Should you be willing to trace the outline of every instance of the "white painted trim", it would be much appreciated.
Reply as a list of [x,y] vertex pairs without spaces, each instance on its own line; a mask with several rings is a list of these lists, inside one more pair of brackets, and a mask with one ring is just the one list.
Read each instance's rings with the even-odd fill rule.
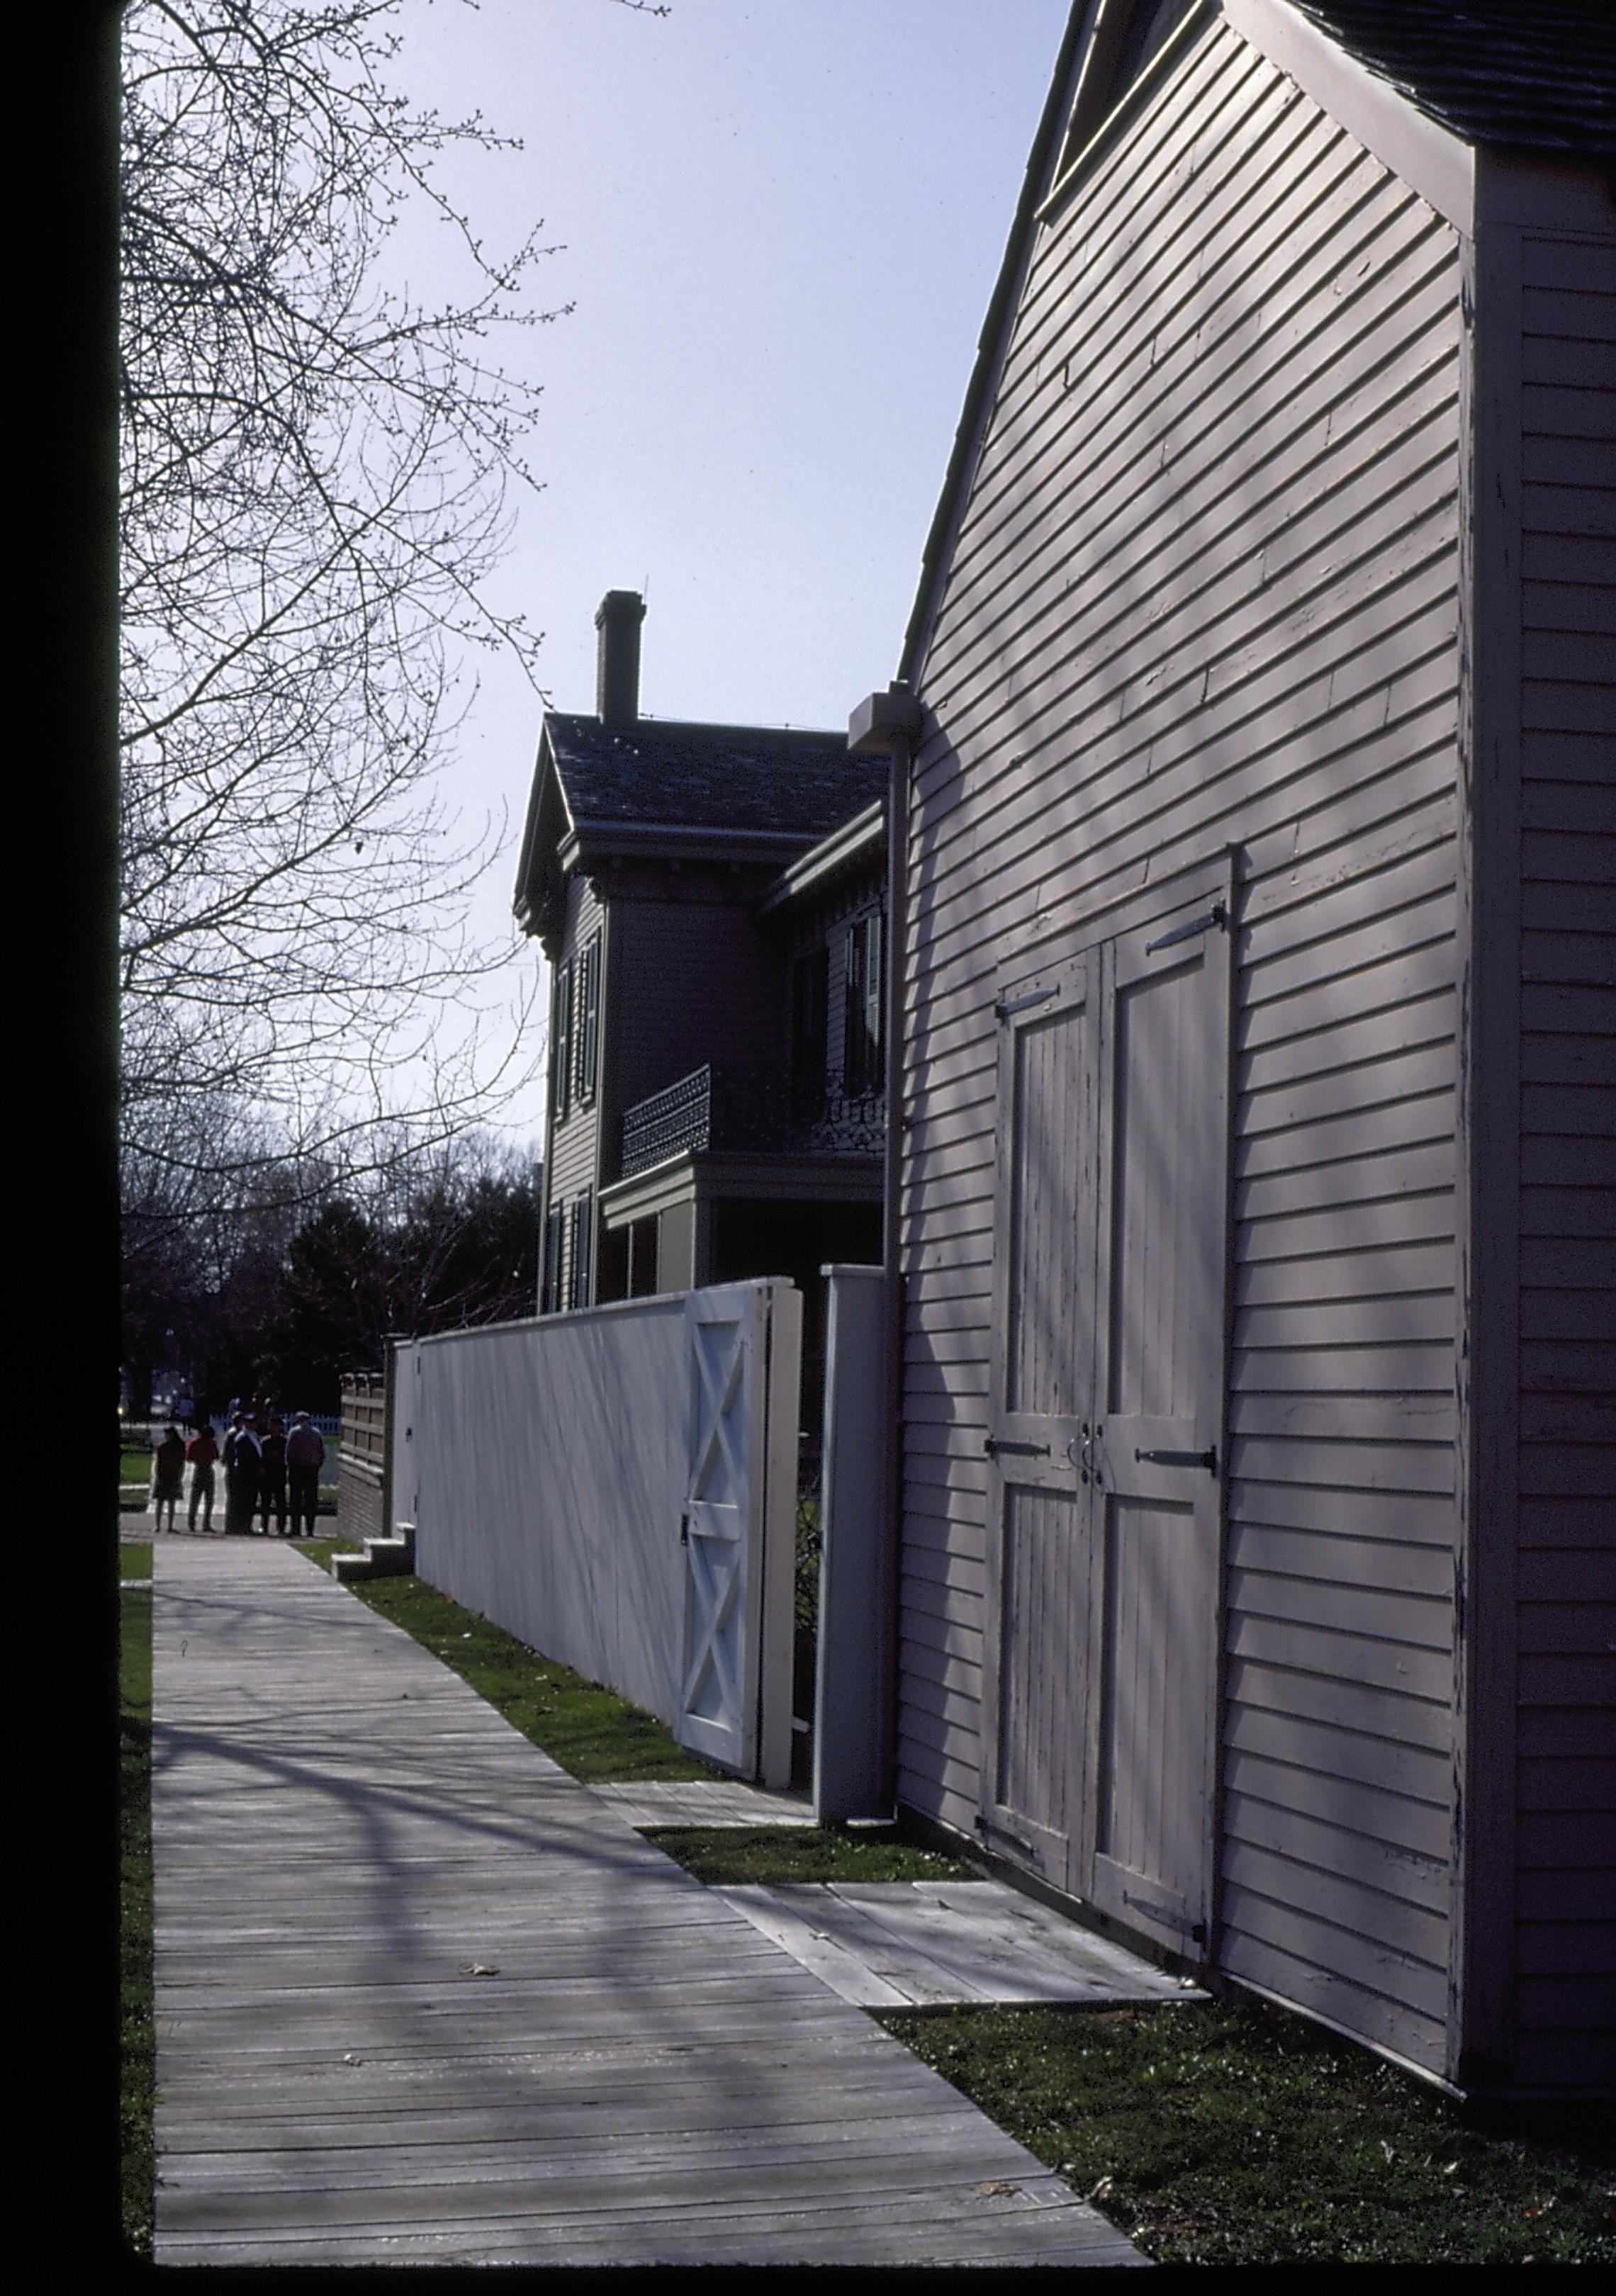
[[1422,113],[1415,106],[1281,0],[1221,0],[1222,12],[1231,27],[1288,77],[1371,152],[1465,236],[1473,233],[1475,208],[1475,152],[1472,146]]

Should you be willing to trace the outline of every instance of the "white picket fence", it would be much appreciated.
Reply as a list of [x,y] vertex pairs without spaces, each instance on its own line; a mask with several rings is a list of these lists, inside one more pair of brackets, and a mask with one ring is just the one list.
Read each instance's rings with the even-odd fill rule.
[[802,1300],[788,1280],[771,1278],[398,1343],[390,1427],[394,1518],[414,1523],[417,1575],[546,1654],[614,1689],[668,1723],[682,1743],[742,1776],[783,1786],[791,1773],[793,1562]]

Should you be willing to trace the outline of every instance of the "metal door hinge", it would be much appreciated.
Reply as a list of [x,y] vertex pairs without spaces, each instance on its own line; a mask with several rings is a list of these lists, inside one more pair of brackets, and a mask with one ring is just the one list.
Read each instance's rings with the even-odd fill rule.
[[1203,1452],[1165,1449],[1135,1449],[1135,1462],[1183,1468],[1202,1467],[1215,1476],[1218,1469],[1218,1455],[1215,1445]]
[[1030,1456],[1051,1456],[1051,1445],[989,1437],[984,1440],[984,1451],[987,1456],[995,1456],[1004,1454]]
[[1133,1906],[1156,1923],[1185,1935],[1200,1944],[1205,1941],[1207,1931],[1205,1922],[1193,1922],[1176,1909],[1160,1902],[1124,1890],[1124,1903]]
[[1029,1839],[999,1822],[988,1819],[985,1815],[979,1813],[974,1820],[976,1831],[981,1834],[997,1838],[1009,1842],[1036,1862],[1038,1855],[1036,1845]]
[[1146,945],[1144,953],[1148,955],[1216,929],[1226,929],[1229,921],[1226,903],[1218,900],[1207,914],[1173,929]]
[[994,1004],[995,1017],[1003,1021],[1021,1012],[1030,1009],[1050,999],[1055,993],[1054,988],[1046,988],[1013,998],[1000,998]]

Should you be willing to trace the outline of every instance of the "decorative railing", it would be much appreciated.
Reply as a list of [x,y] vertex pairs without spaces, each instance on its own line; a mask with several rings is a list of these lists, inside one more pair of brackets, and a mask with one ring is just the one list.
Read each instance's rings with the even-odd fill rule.
[[627,1111],[623,1118],[621,1177],[628,1179],[677,1155],[712,1150],[851,1154],[879,1154],[884,1143],[884,1095],[874,1093],[858,1095],[825,1095],[812,1114],[794,1111],[791,1089],[783,1076],[740,1068],[716,1070],[708,1064]]

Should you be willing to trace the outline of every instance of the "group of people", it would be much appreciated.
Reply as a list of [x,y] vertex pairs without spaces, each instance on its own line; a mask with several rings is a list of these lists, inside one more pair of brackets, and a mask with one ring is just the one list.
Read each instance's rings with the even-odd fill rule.
[[277,1536],[313,1536],[316,1520],[319,1475],[326,1457],[324,1440],[307,1410],[296,1413],[290,1431],[271,1406],[247,1406],[233,1400],[222,1443],[207,1423],[187,1442],[176,1426],[169,1425],[154,1450],[152,1499],[157,1530],[174,1530],[187,1465],[192,1470],[187,1526],[194,1533],[201,1514],[204,1532],[211,1532],[216,1493],[216,1469],[222,1464],[225,1477],[225,1529],[227,1533],[252,1533],[257,1517],[259,1535],[269,1535],[272,1515]]

